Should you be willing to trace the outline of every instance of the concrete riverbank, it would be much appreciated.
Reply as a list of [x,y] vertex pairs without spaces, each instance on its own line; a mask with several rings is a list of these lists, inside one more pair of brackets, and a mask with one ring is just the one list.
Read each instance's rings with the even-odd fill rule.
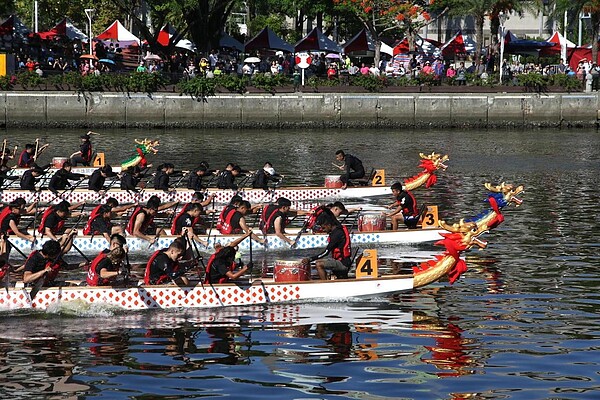
[[248,94],[243,95],[223,94],[201,100],[175,94],[159,93],[153,95],[113,93],[78,94],[63,92],[0,92],[0,127],[7,127],[205,127],[241,128],[330,127],[382,128],[387,127],[440,127],[444,128],[493,127],[596,127],[599,122],[600,100],[599,94],[575,93],[522,94],[516,93],[482,93],[464,94],[422,93],[366,94],[334,93]]

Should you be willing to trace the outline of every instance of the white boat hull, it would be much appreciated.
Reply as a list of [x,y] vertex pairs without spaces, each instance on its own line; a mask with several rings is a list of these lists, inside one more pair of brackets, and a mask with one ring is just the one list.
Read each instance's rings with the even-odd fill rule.
[[[363,232],[355,232],[351,234],[351,240],[354,245],[366,244],[371,245],[389,244],[406,245],[433,242],[441,239],[440,233],[448,232],[438,228],[426,228],[410,230]],[[147,254],[155,250],[168,247],[177,236],[161,236],[154,245],[150,246],[150,242],[135,237],[127,236],[127,243],[130,253]],[[102,236],[82,236],[75,236],[74,245],[86,255],[95,255],[108,247],[108,241]],[[327,234],[313,234],[305,233],[298,239],[296,249],[308,249],[323,248],[327,246]],[[211,252],[215,244],[227,245],[240,236],[236,235],[221,235],[213,233],[209,239],[207,235],[200,235],[199,238],[208,242],[208,249],[198,243],[198,249]],[[13,236],[9,237],[11,244],[26,254],[35,249],[41,249],[42,244],[47,241],[47,237],[39,238],[38,232],[38,239],[33,249],[30,241],[19,238]],[[266,248],[257,242],[253,240],[253,250],[281,250],[290,249],[290,245],[274,235],[267,235],[268,246]],[[248,250],[250,246],[250,239],[246,239],[239,244],[239,249]],[[287,237],[294,241],[296,235],[292,229]],[[74,247],[68,254],[78,254]],[[14,250],[11,256],[15,256]]]
[[[72,203],[83,202],[100,203],[105,202],[107,198],[114,197],[122,204],[128,204],[138,202],[144,203],[152,196],[156,195],[164,202],[178,201],[183,203],[192,201],[195,191],[188,189],[178,189],[168,192],[151,189],[144,190],[137,193],[118,189],[111,189],[103,195],[86,189],[60,191],[58,196],[46,189],[38,193],[22,190],[5,190],[0,193],[0,202],[9,203],[20,197],[24,198],[29,203],[35,201],[46,204],[56,204],[65,199]],[[290,187],[267,191],[260,189],[247,189],[238,191],[215,189],[207,189],[206,194],[215,196],[215,203],[228,203],[236,193],[252,203],[262,203],[273,202],[281,196],[293,201],[330,200],[337,199],[359,199],[378,196],[391,195],[391,189],[386,186],[365,186],[363,187],[354,187],[343,190],[338,188],[312,187]]]
[[396,275],[373,279],[356,279],[325,281],[313,281],[282,283],[270,281],[256,280],[252,283],[240,284],[199,285],[187,287],[168,285],[126,288],[98,287],[54,287],[41,289],[32,301],[29,295],[30,288],[17,289],[13,288],[0,291],[0,310],[31,309],[43,310],[69,302],[97,303],[129,310],[187,308],[204,308],[312,301],[337,301],[355,297],[376,296],[405,291],[413,289],[413,277],[409,275]]

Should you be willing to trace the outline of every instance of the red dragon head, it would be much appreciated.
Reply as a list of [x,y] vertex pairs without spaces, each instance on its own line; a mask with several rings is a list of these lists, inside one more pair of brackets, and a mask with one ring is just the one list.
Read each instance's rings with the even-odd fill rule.
[[424,262],[412,269],[415,276],[415,287],[421,286],[440,278],[446,272],[452,285],[467,269],[466,263],[460,257],[461,253],[475,246],[482,248],[487,247],[487,242],[483,241],[477,238],[485,231],[477,227],[476,223],[466,223],[462,221],[458,224],[448,225],[443,221],[439,221],[439,225],[450,232],[441,234],[443,239],[434,244],[443,246],[447,249],[442,256],[436,256],[436,260],[432,260]]
[[440,168],[444,170],[448,167],[443,163],[449,160],[448,154],[443,156],[438,153],[433,152],[427,156],[423,153],[419,153],[421,160],[419,167],[425,169],[428,173],[432,173]]

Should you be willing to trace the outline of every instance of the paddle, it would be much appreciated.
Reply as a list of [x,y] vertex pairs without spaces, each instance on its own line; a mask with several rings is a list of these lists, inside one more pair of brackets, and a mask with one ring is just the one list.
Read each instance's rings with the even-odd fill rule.
[[24,254],[21,250],[12,243],[9,238],[5,233],[4,238],[5,242],[6,242],[9,247],[9,248],[13,248],[25,259],[27,259],[28,256]]
[[[33,250],[35,246],[36,240],[36,230],[35,223],[38,215],[39,207],[39,198],[37,202],[36,200],[36,204],[35,211],[32,223],[33,223],[33,240],[31,244],[31,250]],[[39,197],[39,191],[38,193],[38,199]]]
[[302,227],[295,238],[294,241],[290,247],[290,248],[294,249],[297,245],[299,240],[303,233],[304,233],[307,231],[308,221],[309,223],[309,218],[306,218],[306,219]]
[[253,278],[253,266],[254,268],[253,261],[253,243],[252,245],[253,240],[251,235],[248,237],[249,241],[249,253],[250,263],[249,261],[250,269],[250,275],[251,281]]
[[68,192],[67,197],[82,183],[85,178],[86,177],[82,177],[76,184],[72,186],[68,189],[63,190],[63,192],[59,194],[56,190],[56,192],[51,190],[55,195],[55,197],[51,200],[48,202],[51,203],[57,199],[64,199],[63,196]]
[[[215,216],[213,212],[213,217],[211,220],[211,224],[209,230],[209,234],[208,232],[207,239],[206,247],[207,249],[210,244],[210,239],[211,235],[215,220]],[[214,212],[215,203],[215,199],[213,196],[212,203],[212,208]]]

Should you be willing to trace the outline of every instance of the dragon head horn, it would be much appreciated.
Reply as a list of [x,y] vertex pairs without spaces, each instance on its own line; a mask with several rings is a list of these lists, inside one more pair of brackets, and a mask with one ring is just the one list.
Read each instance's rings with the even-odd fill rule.
[[487,182],[484,185],[486,188],[487,189],[492,192],[501,193],[502,191],[502,187],[500,186],[493,186],[491,183]]

